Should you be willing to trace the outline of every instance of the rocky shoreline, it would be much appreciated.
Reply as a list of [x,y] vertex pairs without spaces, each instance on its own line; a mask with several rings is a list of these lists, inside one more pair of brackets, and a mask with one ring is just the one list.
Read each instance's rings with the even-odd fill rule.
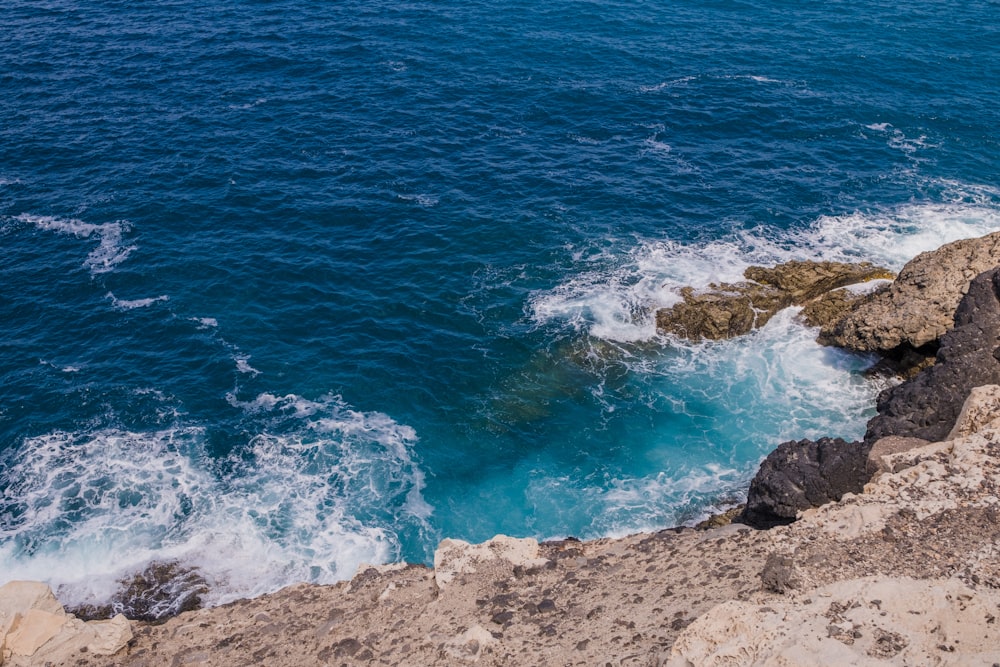
[[[905,363],[911,377],[883,392],[863,442],[828,439],[782,443],[763,462],[738,523],[705,529],[679,528],[618,539],[537,541],[499,536],[479,546],[445,539],[436,552],[433,568],[411,565],[362,567],[352,580],[331,586],[301,584],[258,598],[184,613],[160,623],[113,620],[86,622],[66,613],[43,584],[12,583],[0,588],[0,664],[6,665],[520,665],[1000,664],[1000,306],[1000,233],[946,245],[909,262],[890,285],[879,267],[824,263],[748,271],[748,282],[683,294],[684,302],[656,314],[661,330],[694,338],[739,335],[789,304],[826,312],[819,341]],[[843,291],[852,282],[878,279],[875,289]],[[804,269],[812,276],[807,287],[791,275]]]

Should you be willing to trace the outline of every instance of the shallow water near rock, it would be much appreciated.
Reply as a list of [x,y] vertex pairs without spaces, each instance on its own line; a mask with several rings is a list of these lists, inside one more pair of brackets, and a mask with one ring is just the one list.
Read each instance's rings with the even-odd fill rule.
[[996,80],[1000,80],[995,2],[956,7],[910,3],[801,7],[778,3],[415,3],[284,1],[266,4],[174,1],[149,5],[8,2],[0,44],[4,91],[0,104],[0,327],[0,573],[51,582],[68,604],[106,604],[119,582],[160,561],[196,568],[210,585],[209,603],[260,593],[297,581],[331,582],[349,577],[361,562],[427,561],[443,536],[479,542],[497,533],[543,538],[615,535],[695,521],[740,497],[762,457],[783,439],[862,436],[878,388],[860,374],[871,361],[818,346],[789,310],[745,338],[693,345],[656,335],[654,309],[676,302],[680,286],[739,280],[746,266],[798,259],[868,261],[896,269],[922,250],[1000,229]]

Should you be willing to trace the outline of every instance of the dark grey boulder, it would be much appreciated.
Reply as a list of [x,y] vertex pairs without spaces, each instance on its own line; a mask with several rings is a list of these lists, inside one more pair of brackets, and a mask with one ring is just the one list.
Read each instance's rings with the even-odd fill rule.
[[859,493],[871,476],[867,463],[868,447],[862,443],[845,441],[839,438],[822,438],[816,441],[806,440],[784,442],[768,455],[751,483],[745,508],[740,520],[744,523],[759,528],[768,528],[793,522],[799,511],[838,500],[847,492]]
[[970,284],[955,313],[953,328],[941,338],[934,365],[924,370],[911,380],[881,392],[877,402],[878,415],[869,422],[865,442],[870,444],[886,436],[914,437],[934,442],[946,439],[960,413],[965,400],[973,388],[989,384],[1000,384],[1000,268],[995,268],[978,275]]

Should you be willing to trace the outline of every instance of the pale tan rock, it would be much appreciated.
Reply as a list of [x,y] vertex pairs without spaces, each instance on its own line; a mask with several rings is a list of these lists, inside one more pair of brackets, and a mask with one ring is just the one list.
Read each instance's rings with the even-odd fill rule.
[[9,650],[13,656],[33,656],[39,648],[62,632],[64,626],[70,619],[60,607],[59,612],[55,613],[38,609],[29,609],[20,615],[15,625],[5,638],[5,648]]
[[964,404],[953,428],[944,440],[952,440],[978,432],[989,425],[1000,416],[1000,385],[986,385],[972,389]]
[[1000,231],[979,238],[958,240],[933,251],[922,253],[905,265],[889,289],[876,294],[852,309],[847,315],[824,327],[819,336],[820,343],[866,352],[892,350],[905,343],[916,348],[936,340],[952,328],[955,311],[976,275],[1000,265]]
[[36,609],[53,613],[63,612],[63,608],[54,595],[48,585],[40,582],[30,581],[11,581],[0,587],[0,633],[7,633],[13,625],[15,615],[23,613],[31,609]]
[[785,601],[770,601],[766,604],[733,601],[720,605],[695,621],[676,639],[667,666],[672,667],[696,667],[774,665],[991,665],[1000,660],[1000,626],[987,620],[996,617],[1000,594],[992,590],[974,590],[952,579],[920,581],[906,578],[865,578],[840,582],[797,594]]
[[869,452],[868,459],[868,470],[875,476],[885,472],[898,472],[899,468],[893,468],[892,456],[910,451],[931,444],[927,441],[919,438],[896,436],[887,436],[876,441]]
[[476,545],[460,540],[448,539],[442,540],[435,552],[434,561],[435,579],[439,588],[443,588],[449,584],[460,574],[472,573],[483,567],[499,567],[507,569],[512,573],[515,566],[520,566],[524,568],[543,567],[548,561],[538,556],[538,541],[531,538],[518,539],[502,535],[498,535],[486,542]]
[[133,637],[130,621],[123,615],[119,614],[107,621],[93,621],[85,624],[90,633],[90,638],[86,645],[89,652],[96,655],[109,656],[118,653]]
[[6,667],[16,667],[45,664],[75,664],[80,655],[111,656],[121,651],[132,638],[131,624],[124,616],[119,615],[108,621],[85,622],[65,612],[48,586],[42,583],[15,581],[0,587],[0,644],[3,648],[0,663]]

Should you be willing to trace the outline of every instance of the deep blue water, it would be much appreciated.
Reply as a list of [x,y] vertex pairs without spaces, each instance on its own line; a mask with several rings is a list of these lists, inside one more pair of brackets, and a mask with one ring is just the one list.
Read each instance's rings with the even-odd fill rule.
[[719,1],[391,2],[351,0],[202,1],[8,0],[0,11],[0,576],[49,580],[68,601],[107,598],[117,578],[161,558],[201,567],[221,601],[305,579],[326,582],[349,577],[360,562],[429,559],[440,538],[599,536],[677,525],[738,499],[763,456],[785,438],[861,435],[878,389],[860,374],[870,361],[819,348],[791,312],[741,340],[691,346],[655,334],[654,307],[672,303],[680,285],[737,279],[748,264],[807,258],[870,260],[897,268],[921,250],[1000,228],[1000,3]]

